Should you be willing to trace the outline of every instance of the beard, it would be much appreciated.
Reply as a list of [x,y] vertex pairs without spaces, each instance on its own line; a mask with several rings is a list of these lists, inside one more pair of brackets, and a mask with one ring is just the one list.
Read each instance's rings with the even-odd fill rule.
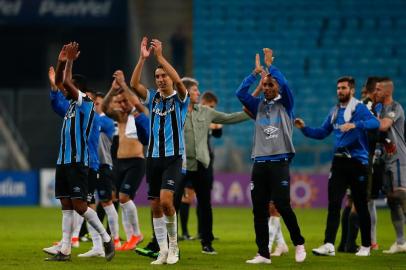
[[351,98],[351,94],[347,94],[349,95],[338,95],[337,97],[339,102],[341,103],[345,103],[349,102],[349,101]]

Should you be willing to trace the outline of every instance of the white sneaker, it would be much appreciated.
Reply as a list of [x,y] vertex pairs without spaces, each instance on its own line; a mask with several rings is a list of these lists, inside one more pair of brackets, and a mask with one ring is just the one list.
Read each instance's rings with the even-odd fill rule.
[[395,241],[394,245],[393,243],[389,250],[384,250],[383,253],[388,254],[402,253],[406,252],[406,243],[402,244],[403,245],[397,244]]
[[81,258],[90,257],[105,257],[105,252],[102,250],[96,250],[92,249],[87,252],[80,254],[78,254],[78,257],[83,257]]
[[277,245],[273,253],[270,254],[270,256],[280,256],[284,254],[288,253],[289,250],[287,245],[285,244],[279,244],[281,245]]
[[172,246],[170,243],[169,248],[167,260],[167,264],[176,264],[179,260],[179,249],[177,244],[173,244]]
[[252,259],[250,260],[245,261],[247,262],[245,263],[252,264],[271,264],[271,259],[266,258],[258,254]]
[[314,255],[325,256],[335,256],[335,249],[333,244],[329,243],[325,243],[325,244],[317,248],[313,249],[312,250],[312,251]]
[[157,259],[156,260],[151,262],[152,265],[159,265],[166,264],[167,262],[168,252],[167,250],[165,251],[160,251]]
[[298,262],[303,262],[306,258],[306,254],[307,256],[306,251],[304,245],[298,245],[296,246],[295,257],[295,261]]
[[361,246],[358,252],[355,253],[356,256],[370,256],[370,247],[367,247]]
[[59,245],[55,245],[50,247],[44,248],[43,247],[43,251],[48,254],[53,255],[59,254],[57,253],[60,252],[61,248],[61,246]]

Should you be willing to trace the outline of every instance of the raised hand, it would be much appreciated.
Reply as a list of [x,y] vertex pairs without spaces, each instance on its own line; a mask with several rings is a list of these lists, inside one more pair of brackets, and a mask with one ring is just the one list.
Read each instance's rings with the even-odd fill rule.
[[115,79],[114,81],[121,87],[125,86],[126,85],[125,80],[124,74],[123,71],[119,70],[118,70],[114,72],[113,76]]
[[152,39],[151,44],[151,45],[154,50],[154,52],[157,57],[162,56],[162,42],[157,39]]
[[58,56],[58,61],[62,62],[66,62],[67,61],[66,48],[67,45],[64,45],[61,50]]
[[50,85],[52,90],[54,90],[54,91],[58,89],[57,85],[55,83],[55,71],[53,66],[51,66],[49,67],[48,76]]
[[295,127],[301,129],[305,127],[305,121],[304,123],[303,119],[299,118],[296,118],[294,121],[294,123]]
[[261,66],[260,59],[260,57],[258,53],[257,53],[255,57],[255,67],[254,72],[255,74],[259,74],[263,72],[264,70],[263,66]]
[[264,61],[267,67],[271,66],[274,59],[273,55],[273,51],[271,49],[267,48],[263,48],[264,57]]
[[79,48],[79,44],[76,42],[72,42],[67,45],[66,46],[66,56],[68,60],[72,60],[73,61],[77,59],[79,57],[80,53]]
[[150,55],[150,53],[152,49],[152,47],[147,48],[148,43],[148,39],[147,37],[143,37],[142,42],[141,40],[141,44],[140,48],[141,46],[140,56],[144,59],[148,58]]

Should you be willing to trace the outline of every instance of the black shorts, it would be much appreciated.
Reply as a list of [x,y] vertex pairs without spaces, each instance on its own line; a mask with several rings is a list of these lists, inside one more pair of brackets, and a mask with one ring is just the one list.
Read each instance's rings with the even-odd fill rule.
[[88,187],[87,202],[90,204],[95,204],[95,196],[94,196],[96,188],[96,185],[99,180],[99,173],[95,170],[91,168],[89,168],[88,181]]
[[109,165],[105,164],[104,164],[100,166],[99,171],[99,176],[98,180],[96,184],[96,188],[99,201],[106,202],[112,200],[113,182],[114,177],[113,176],[113,172]]
[[145,173],[145,158],[127,158],[123,159],[117,159],[117,166],[115,170],[116,189],[119,193],[123,193],[127,195],[132,199],[135,197],[136,192],[138,189]]
[[88,177],[89,171],[88,167],[81,163],[72,163],[70,164],[64,164],[56,166],[55,184],[55,197],[58,199],[64,198],[77,199],[81,199],[86,201],[88,193]]
[[153,158],[147,158],[147,170],[146,168],[147,182],[149,187],[148,194],[148,199],[160,198],[160,193],[161,189],[171,190],[169,191],[175,192],[176,188],[182,177],[182,156],[171,156],[173,157]]

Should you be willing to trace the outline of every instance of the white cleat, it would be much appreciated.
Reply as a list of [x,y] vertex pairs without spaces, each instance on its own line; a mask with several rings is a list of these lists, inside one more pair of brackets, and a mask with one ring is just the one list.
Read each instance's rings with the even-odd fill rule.
[[402,244],[403,245],[397,244],[395,241],[394,245],[393,243],[389,250],[384,250],[383,253],[387,254],[404,253],[406,252],[406,243]]
[[277,245],[273,253],[270,254],[270,256],[280,256],[284,254],[287,254],[289,250],[287,245],[285,244],[280,244],[282,245]]
[[304,261],[306,258],[306,254],[307,256],[306,251],[304,245],[298,245],[296,246],[295,257],[295,261],[300,263]]
[[43,248],[43,251],[48,254],[53,255],[57,255],[58,253],[59,251],[60,253],[61,247],[62,246],[56,245],[53,246],[45,248]]
[[250,260],[245,261],[247,262],[245,263],[252,264],[271,264],[271,259],[266,258],[258,254],[252,259]]
[[355,253],[356,256],[370,256],[370,247],[367,247],[361,246],[358,252]]
[[162,265],[167,263],[168,251],[160,251],[157,259],[156,260],[151,262],[152,265]]
[[169,246],[169,250],[167,260],[167,264],[176,264],[179,260],[179,249],[177,245],[178,244],[174,244]]
[[312,249],[312,251],[314,255],[323,256],[335,256],[335,249],[333,244],[329,243],[325,243],[325,244],[321,246],[318,248]]
[[78,254],[78,257],[84,258],[95,257],[103,257],[104,259],[105,255],[105,252],[102,250],[96,250],[92,249],[84,253],[80,254]]

